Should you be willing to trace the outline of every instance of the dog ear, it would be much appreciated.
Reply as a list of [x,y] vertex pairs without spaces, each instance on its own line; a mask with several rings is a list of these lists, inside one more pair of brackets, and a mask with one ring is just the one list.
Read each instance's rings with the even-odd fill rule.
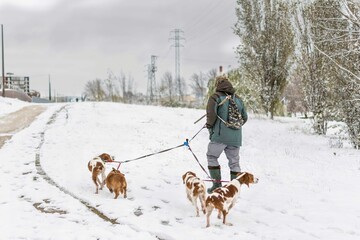
[[249,187],[250,180],[249,175],[249,173],[245,172],[247,173],[241,173],[244,174],[240,179],[240,183],[243,184],[245,184]]
[[186,173],[182,175],[183,184],[185,184],[185,179]]
[[247,173],[244,175],[245,179],[244,183],[245,181],[245,183],[248,187],[249,188],[250,181],[250,177],[248,173]]

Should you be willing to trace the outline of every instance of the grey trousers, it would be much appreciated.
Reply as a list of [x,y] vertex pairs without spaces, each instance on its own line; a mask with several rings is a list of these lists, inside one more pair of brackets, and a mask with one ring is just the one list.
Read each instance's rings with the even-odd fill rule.
[[207,155],[208,166],[218,166],[220,165],[218,161],[218,159],[222,152],[224,151],[227,159],[228,159],[228,165],[230,169],[230,171],[237,172],[241,172],[239,161],[240,159],[239,153],[240,149],[240,147],[233,146],[229,146],[222,143],[213,142],[209,142],[208,146]]

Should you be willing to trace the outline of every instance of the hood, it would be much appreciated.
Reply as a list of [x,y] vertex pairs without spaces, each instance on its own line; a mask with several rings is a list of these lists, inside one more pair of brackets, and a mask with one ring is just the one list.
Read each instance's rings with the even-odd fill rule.
[[231,81],[225,80],[224,80],[220,82],[219,83],[216,88],[216,91],[219,92],[224,92],[230,94],[230,95],[235,93],[235,90],[230,82]]

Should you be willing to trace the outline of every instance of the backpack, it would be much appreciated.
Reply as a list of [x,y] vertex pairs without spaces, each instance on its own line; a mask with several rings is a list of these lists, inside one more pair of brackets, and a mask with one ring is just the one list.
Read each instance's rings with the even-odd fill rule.
[[224,104],[227,100],[229,101],[228,108],[228,112],[227,121],[223,120],[217,113],[217,117],[224,123],[226,127],[237,130],[241,128],[241,127],[244,123],[244,119],[243,119],[241,114],[236,103],[235,102],[234,97],[235,99],[235,93],[233,96],[226,94],[227,95],[225,98],[218,106],[219,107]]

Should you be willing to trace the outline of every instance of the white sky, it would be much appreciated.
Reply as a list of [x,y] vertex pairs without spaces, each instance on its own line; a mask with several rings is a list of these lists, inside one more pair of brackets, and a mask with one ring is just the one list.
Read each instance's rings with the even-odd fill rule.
[[187,81],[193,73],[204,72],[223,64],[225,70],[238,64],[234,50],[238,43],[238,37],[233,34],[232,28],[236,21],[235,11],[236,1],[232,0],[168,0],[164,1],[134,0],[123,1],[107,0],[50,0],[46,1],[36,0],[0,0],[0,24],[4,24],[5,64],[5,73],[10,72],[16,75],[30,76],[30,84],[32,89],[38,90],[43,94],[47,95],[49,74],[54,89],[58,94],[69,95],[77,95],[83,92],[85,83],[96,78],[106,79],[109,69],[118,76],[122,70],[126,75],[131,74],[135,80],[135,91],[146,93],[147,79],[146,65],[150,63],[151,55],[158,56],[157,62],[158,70],[156,77],[158,84],[165,71],[175,72],[175,50],[172,45],[170,32],[176,28],[183,30],[185,40],[180,53],[181,57],[180,72]]
[[[327,136],[311,135],[310,120],[291,118],[277,118],[273,121],[261,116],[249,115],[249,119],[243,128],[243,145],[240,151],[240,161],[241,169],[252,173],[259,178],[259,184],[241,187],[240,197],[228,215],[228,220],[234,226],[223,226],[215,211],[211,214],[211,228],[205,228],[206,221],[205,216],[195,217],[195,209],[187,198],[181,176],[188,171],[193,171],[202,179],[208,179],[189,150],[183,147],[135,161],[121,164],[120,170],[125,174],[128,185],[128,198],[124,199],[122,195],[116,200],[106,187],[97,194],[86,164],[90,159],[104,152],[114,155],[116,161],[124,161],[177,146],[195,134],[204,123],[192,124],[205,110],[133,105],[125,104],[84,102],[63,104],[46,104],[47,110],[42,114],[27,128],[16,133],[0,150],[0,239],[50,239],[54,240],[77,239],[182,240],[187,239],[206,240],[235,239],[258,240],[286,239],[301,240],[360,240],[360,194],[358,184],[360,180],[360,151],[352,148],[342,131],[344,148],[331,148],[329,142],[337,127]],[[209,140],[207,131],[203,130],[189,144],[202,165],[206,168],[206,151]],[[0,97],[0,116],[18,110],[21,104],[36,105]],[[91,211],[81,201],[85,202],[121,224],[116,225],[106,222]],[[224,153],[219,158],[223,180],[229,180],[229,168]],[[38,172],[35,162],[38,153],[42,169],[63,191],[49,183]],[[107,163],[106,174],[118,164]],[[48,211],[58,210],[52,214],[40,212],[35,206]],[[206,181],[206,186],[210,187],[211,183]]]

